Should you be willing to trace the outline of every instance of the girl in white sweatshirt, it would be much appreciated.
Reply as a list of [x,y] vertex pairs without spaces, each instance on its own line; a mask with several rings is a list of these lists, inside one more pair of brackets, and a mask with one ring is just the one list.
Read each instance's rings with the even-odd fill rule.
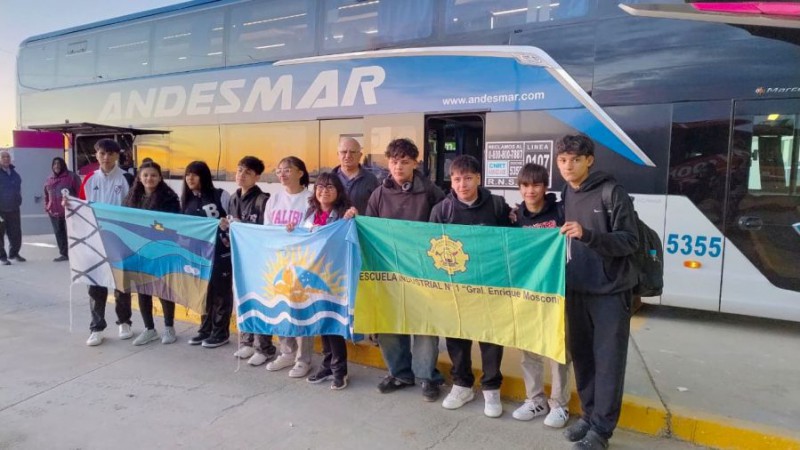
[[[305,163],[297,157],[289,156],[279,162],[276,172],[283,189],[269,198],[265,207],[264,220],[264,225],[298,225],[303,220],[308,204],[309,197],[314,193],[308,190],[309,176]],[[270,371],[278,371],[292,366],[288,377],[297,378],[305,377],[311,369],[311,357],[313,349],[313,337],[279,337],[279,346],[280,354],[275,360],[267,364],[266,368]]]

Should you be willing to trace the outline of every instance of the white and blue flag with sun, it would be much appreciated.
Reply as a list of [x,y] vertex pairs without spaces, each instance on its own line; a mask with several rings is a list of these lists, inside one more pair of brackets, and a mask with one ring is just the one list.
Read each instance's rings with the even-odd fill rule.
[[340,220],[326,226],[317,228],[312,232],[299,227],[290,233],[283,227],[236,223],[231,226],[234,289],[238,329],[243,332],[291,337],[325,335],[339,335],[352,338],[352,315],[361,262],[354,220]]

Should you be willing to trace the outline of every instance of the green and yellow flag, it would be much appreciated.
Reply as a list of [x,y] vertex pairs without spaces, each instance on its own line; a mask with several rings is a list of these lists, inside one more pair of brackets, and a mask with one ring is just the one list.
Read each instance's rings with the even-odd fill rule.
[[565,363],[564,297],[565,293],[565,240],[556,229],[528,229],[440,224],[358,217],[356,221],[362,256],[362,264],[355,309],[355,331],[359,333],[387,333],[433,335],[471,339],[527,350]]

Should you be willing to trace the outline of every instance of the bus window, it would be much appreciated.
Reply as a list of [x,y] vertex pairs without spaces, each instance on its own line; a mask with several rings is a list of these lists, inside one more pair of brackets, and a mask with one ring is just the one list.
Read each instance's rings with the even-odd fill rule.
[[543,23],[559,20],[579,18],[588,15],[595,4],[595,0],[562,0],[558,1],[546,0],[448,0],[446,7],[445,20],[445,30],[448,34],[488,30],[501,29],[532,23]]
[[281,159],[288,156],[295,156],[303,160],[306,165],[313,182],[319,168],[319,123],[315,121],[296,122],[224,125],[221,130],[226,167],[227,179],[234,180],[238,161],[245,156],[251,155],[259,158],[265,163],[265,171],[259,181],[271,183],[277,183],[278,179],[273,172]]
[[224,11],[219,8],[187,16],[169,17],[159,20],[155,25],[153,64],[153,74],[178,72],[190,70],[224,66],[223,42],[224,34]]
[[96,37],[91,35],[73,39],[64,40],[59,43],[58,58],[58,68],[56,84],[59,86],[70,86],[90,83],[94,81],[96,75],[95,70],[96,50],[95,45]]
[[272,61],[288,57],[308,56],[314,52],[315,38],[315,23],[316,17],[314,4],[311,0],[299,1],[270,0],[250,2],[231,8],[228,41],[227,65],[247,64],[262,61]]
[[[220,155],[219,134],[219,126],[186,126],[171,128],[170,139],[170,146],[169,161],[162,162],[155,157],[152,157],[164,167],[169,167],[170,178],[179,179],[183,177],[187,165],[192,161],[199,160],[206,162],[211,170],[213,176],[217,177],[217,168]],[[223,171],[218,173],[222,175]]]
[[139,23],[120,28],[106,31],[100,34],[100,40],[98,44],[98,68],[97,75],[100,81],[122,79],[150,75],[150,45],[151,23]]
[[48,89],[56,86],[56,57],[57,43],[46,43],[48,44],[31,45],[21,50],[19,61],[19,78],[21,86],[37,89]]
[[417,146],[420,152],[418,169],[424,170],[423,162],[424,142],[424,114],[393,114],[389,115],[382,115],[368,116],[364,118],[365,141],[363,150],[364,156],[364,166],[378,177],[382,181],[388,173],[388,162],[384,156],[387,145],[394,139],[401,138],[411,139]]
[[426,38],[432,34],[433,22],[433,0],[373,1],[338,0],[326,0],[325,5],[325,23],[323,47],[325,52],[348,50],[372,49],[410,40]]
[[750,142],[751,162],[748,180],[748,192],[755,194],[798,195],[797,180],[797,172],[798,156],[794,145],[795,141],[794,130],[799,127],[797,114],[775,114],[766,115],[753,117],[753,137]]

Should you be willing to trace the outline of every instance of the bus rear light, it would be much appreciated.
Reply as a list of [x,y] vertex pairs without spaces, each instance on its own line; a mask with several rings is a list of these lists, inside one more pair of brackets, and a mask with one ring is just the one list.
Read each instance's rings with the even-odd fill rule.
[[683,264],[685,268],[694,269],[698,269],[702,267],[702,263],[698,261],[692,260],[685,260]]

